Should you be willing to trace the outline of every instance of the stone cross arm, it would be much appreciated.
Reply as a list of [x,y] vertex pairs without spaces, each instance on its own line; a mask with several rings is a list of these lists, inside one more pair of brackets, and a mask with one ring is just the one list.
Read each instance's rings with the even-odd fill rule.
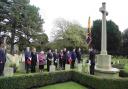
[[100,8],[99,9],[100,12],[104,14],[105,12],[107,16],[108,15],[108,11],[107,13],[105,3],[102,3],[102,7]]

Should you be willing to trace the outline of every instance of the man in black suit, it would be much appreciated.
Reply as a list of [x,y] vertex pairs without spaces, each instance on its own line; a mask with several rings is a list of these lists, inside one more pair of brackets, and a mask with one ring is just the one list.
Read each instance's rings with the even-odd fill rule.
[[52,63],[53,54],[50,49],[47,54],[47,71],[49,71],[51,63]]

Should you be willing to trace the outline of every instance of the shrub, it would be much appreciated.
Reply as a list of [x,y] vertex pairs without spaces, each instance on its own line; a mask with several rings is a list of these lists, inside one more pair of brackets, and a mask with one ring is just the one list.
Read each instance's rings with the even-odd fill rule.
[[72,76],[72,80],[81,84],[85,86],[89,86],[95,89],[128,89],[128,85],[127,87],[128,83],[128,78],[103,78],[96,76],[87,75],[83,73],[75,72],[75,70]]
[[123,69],[121,69],[119,73],[119,76],[122,77],[128,77],[128,71],[126,71]]
[[51,84],[64,82],[69,81],[74,81],[81,84],[85,86],[88,86],[95,89],[128,89],[128,78],[104,78],[96,76],[89,75],[75,71],[62,71],[58,72],[46,73],[41,73],[29,74],[21,75],[10,77],[1,77],[0,80],[0,89],[29,89],[35,87],[39,87]]
[[55,83],[68,81],[71,80],[71,71],[65,71],[61,72],[57,72],[47,73],[29,74],[21,75],[10,77],[1,77],[0,80],[0,89],[29,89],[27,88],[42,86]]

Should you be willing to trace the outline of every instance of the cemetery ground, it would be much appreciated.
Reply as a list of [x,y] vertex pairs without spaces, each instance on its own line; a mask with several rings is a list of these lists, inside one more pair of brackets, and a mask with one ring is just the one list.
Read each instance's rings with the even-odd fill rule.
[[[0,89],[8,89],[8,86],[11,89],[50,89],[51,86],[53,89],[68,89],[68,86],[69,88],[70,89],[94,89],[92,88],[97,89],[128,89],[128,59],[125,57],[117,56],[119,57],[112,57],[112,66],[117,68],[121,70],[119,74],[120,77],[116,78],[103,78],[96,76],[89,75],[86,71],[79,72],[77,67],[73,70],[66,71],[60,70],[62,71],[58,70],[55,72],[47,72],[46,67],[45,65],[45,69],[41,74],[37,69],[37,72],[35,73],[31,73],[27,74],[24,72],[16,71],[13,76],[9,77],[1,77],[0,80]],[[88,57],[83,57],[84,62],[86,62],[87,58]],[[74,88],[72,88],[72,86],[77,86]],[[87,67],[86,65],[86,69],[87,71]],[[53,88],[54,86],[55,88]],[[38,70],[38,67],[37,68]],[[71,81],[73,82],[70,82]],[[70,85],[70,88],[69,86]],[[109,85],[111,86],[108,86]],[[80,87],[81,85],[81,88]],[[85,88],[82,88],[83,87]]]

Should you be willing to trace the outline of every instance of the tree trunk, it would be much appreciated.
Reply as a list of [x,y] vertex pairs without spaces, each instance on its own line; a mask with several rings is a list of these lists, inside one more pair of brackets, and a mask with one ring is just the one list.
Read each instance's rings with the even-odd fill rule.
[[11,54],[14,54],[14,46],[15,34],[15,28],[13,28],[11,32]]

